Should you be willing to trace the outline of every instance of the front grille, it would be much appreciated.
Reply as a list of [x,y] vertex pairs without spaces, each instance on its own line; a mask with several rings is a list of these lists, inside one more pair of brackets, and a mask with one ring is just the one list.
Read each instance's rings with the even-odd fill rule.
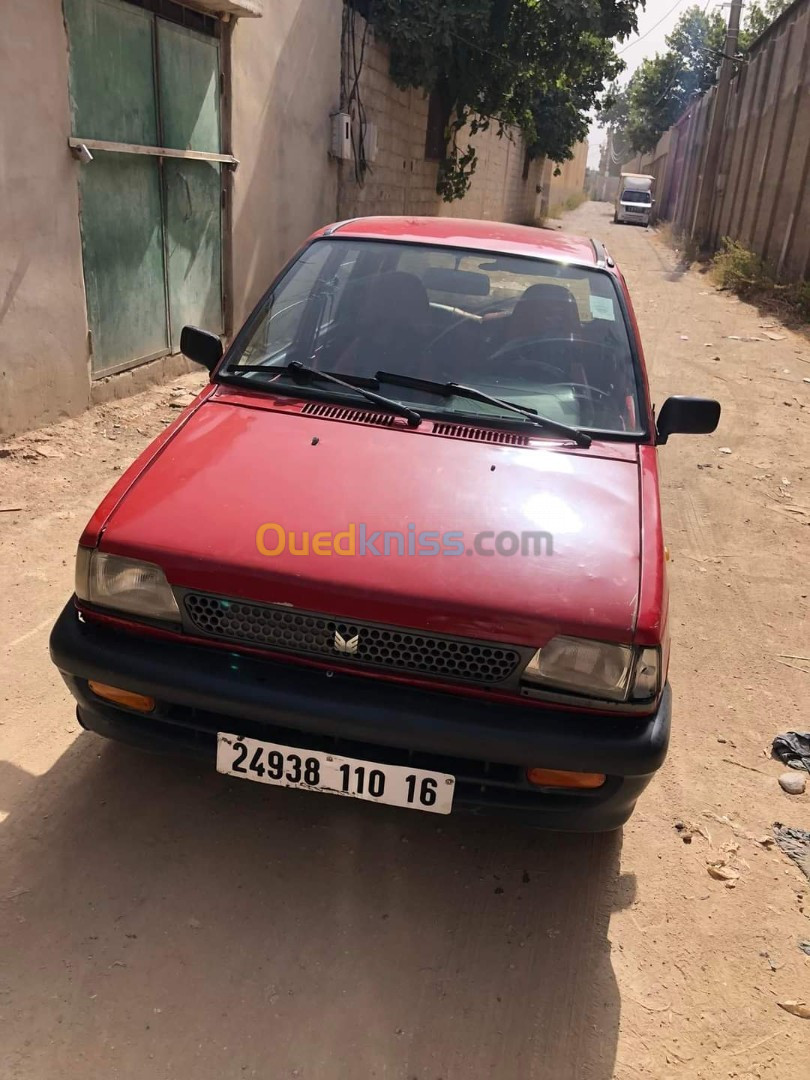
[[433,635],[373,624],[347,622],[282,606],[257,604],[197,593],[187,593],[183,599],[187,615],[197,630],[214,637],[270,647],[292,653],[314,655],[350,665],[372,666],[393,671],[418,673],[478,684],[501,684],[514,673],[520,660],[520,654],[510,647]]

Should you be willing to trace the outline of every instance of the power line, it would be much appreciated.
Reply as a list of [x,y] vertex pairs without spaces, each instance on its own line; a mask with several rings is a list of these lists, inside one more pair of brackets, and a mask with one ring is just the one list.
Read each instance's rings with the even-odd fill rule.
[[642,35],[631,42],[618,51],[617,55],[620,56],[625,52],[643,40],[651,34],[674,13],[677,8],[680,7],[684,0],[677,0],[673,7],[656,23]]

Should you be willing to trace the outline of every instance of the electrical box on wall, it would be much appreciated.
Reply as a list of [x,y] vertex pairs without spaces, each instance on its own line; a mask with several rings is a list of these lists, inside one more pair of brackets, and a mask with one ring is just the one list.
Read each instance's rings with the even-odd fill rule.
[[332,128],[330,154],[340,160],[349,160],[353,159],[352,138],[352,123],[350,113],[340,112],[331,115]]
[[367,122],[362,125],[364,155],[366,162],[372,163],[376,160],[378,147],[378,128],[376,123]]

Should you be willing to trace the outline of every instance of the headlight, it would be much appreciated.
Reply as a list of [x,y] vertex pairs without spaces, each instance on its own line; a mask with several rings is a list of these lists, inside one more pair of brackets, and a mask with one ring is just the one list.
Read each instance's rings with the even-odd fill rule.
[[586,696],[616,702],[639,702],[654,699],[659,691],[660,653],[657,648],[641,648],[563,636],[557,636],[536,652],[523,672],[522,679],[525,683],[549,690]]
[[179,608],[162,569],[154,564],[79,547],[77,554],[75,592],[79,599],[100,607],[157,620],[180,622]]

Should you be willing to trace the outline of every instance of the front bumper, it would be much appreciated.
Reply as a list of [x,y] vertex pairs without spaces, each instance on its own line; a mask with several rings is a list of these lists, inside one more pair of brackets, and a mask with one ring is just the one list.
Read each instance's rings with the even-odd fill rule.
[[634,224],[646,226],[650,225],[651,216],[649,212],[634,212],[626,210],[619,210],[617,214],[617,219],[619,223],[630,224]]
[[[507,704],[291,664],[193,644],[171,642],[81,621],[71,600],[60,615],[50,637],[51,656],[78,703],[77,715],[86,729],[145,748],[194,752],[214,766],[217,730],[389,764],[406,764],[456,775],[456,807],[503,813],[530,824],[559,830],[602,831],[618,828],[631,815],[637,799],[665,758],[670,730],[671,693],[667,686],[656,714],[644,717],[625,717]],[[574,792],[532,788],[524,777],[528,767],[607,773],[607,784],[595,791]],[[157,707],[147,716],[102,701],[88,689],[90,678],[156,698]]]

